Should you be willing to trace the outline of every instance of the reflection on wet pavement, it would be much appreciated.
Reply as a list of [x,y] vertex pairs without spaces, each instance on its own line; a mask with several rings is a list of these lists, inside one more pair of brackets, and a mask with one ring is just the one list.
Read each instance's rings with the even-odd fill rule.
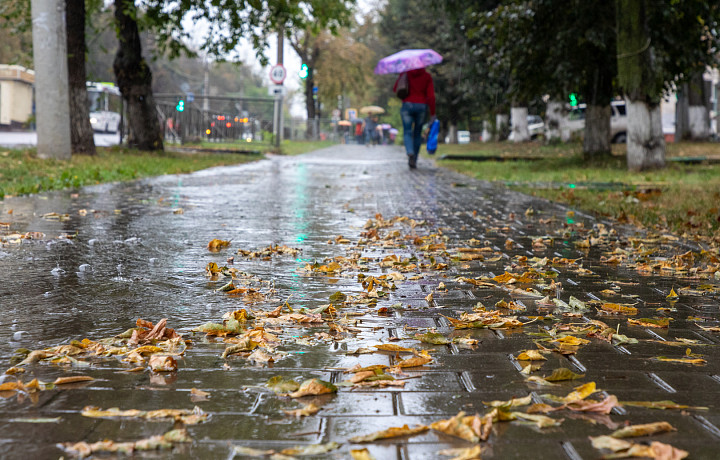
[[[720,438],[718,331],[717,278],[711,273],[637,269],[648,260],[668,260],[689,250],[673,241],[645,242],[636,259],[609,228],[580,213],[441,170],[422,159],[417,170],[409,171],[401,150],[389,147],[338,146],[299,157],[276,157],[246,165],[30,197],[7,198],[0,204],[3,244],[0,248],[0,359],[8,368],[17,348],[36,350],[87,338],[93,341],[123,333],[142,318],[155,323],[161,319],[194,342],[172,373],[126,372],[132,366],[114,358],[85,367],[39,363],[27,365],[25,374],[5,375],[1,383],[38,379],[45,382],[72,375],[90,375],[96,380],[34,393],[0,392],[0,457],[56,458],[64,454],[56,443],[103,440],[132,441],[168,432],[173,422],[82,417],[85,406],[143,410],[200,408],[211,416],[207,422],[187,427],[193,443],[173,443],[173,458],[230,458],[235,446],[280,450],[299,445],[339,442],[340,448],[315,458],[348,458],[349,451],[364,446],[348,443],[348,438],[402,425],[428,424],[463,412],[485,414],[484,402],[533,395],[533,402],[543,402],[542,394],[565,395],[587,381],[622,401],[672,401],[709,410],[659,410],[629,406],[615,408],[608,416],[563,410],[549,416],[566,419],[559,427],[543,428],[516,422],[495,424],[489,440],[483,443],[483,458],[599,458],[587,437],[612,433],[610,426],[667,421],[678,431],[653,438],[691,452],[692,458],[714,458]],[[331,337],[327,325],[266,326],[284,337],[275,363],[255,363],[239,355],[222,359],[225,342],[191,330],[240,308],[268,311],[286,303],[294,310],[321,308],[336,291],[360,298],[365,291],[357,275],[377,276],[403,270],[410,262],[418,265],[375,302],[344,305],[337,314],[355,313],[357,332]],[[314,378],[337,384],[349,378],[343,370],[353,366],[395,365],[402,357],[392,353],[347,354],[381,342],[429,351],[433,364],[403,370],[404,387],[340,389],[336,394],[309,396],[297,400],[270,392],[263,384],[276,375],[301,381]],[[598,321],[639,343],[621,343],[595,338],[574,353],[550,353],[531,375],[542,377],[561,367],[586,375],[581,380],[558,382],[554,388],[531,384],[517,353],[531,348],[558,324],[591,325]],[[440,449],[471,446],[463,441],[432,430],[418,435],[375,442],[365,446],[376,459],[435,459]],[[501,301],[517,301],[519,322],[533,322],[521,328],[454,329],[450,321],[477,310],[478,301],[490,310]],[[515,286],[522,289],[556,283],[549,293],[567,303],[571,296],[589,304],[586,311],[571,312],[491,279],[507,271],[520,275],[534,264],[544,278]],[[387,231],[400,231],[392,244],[357,245],[368,221],[380,213],[386,219],[403,215],[418,222],[417,229],[402,220]],[[237,270],[238,285],[260,290],[263,301],[216,291],[229,280],[207,278],[206,265],[211,262]],[[672,318],[669,329],[627,324],[627,316],[599,313],[601,300],[638,308],[637,318]],[[351,269],[329,274],[307,273],[306,266],[355,252],[364,258]],[[413,336],[430,328],[450,338],[477,339],[478,345],[420,343]],[[273,244],[301,249],[299,254],[244,257],[237,250],[259,251]],[[708,361],[702,366],[656,360],[658,356],[683,358],[688,347]],[[283,413],[312,403],[321,408],[317,415],[291,419]],[[206,247],[211,239],[230,240],[230,247],[211,253]],[[486,248],[481,257],[462,256],[457,248]],[[408,260],[406,265],[381,263],[389,255]],[[192,400],[192,388],[210,393],[208,399]],[[421,244],[410,239],[397,244],[406,234],[429,238]],[[666,298],[671,291],[690,287],[676,300]],[[447,249],[422,249],[431,240]],[[592,238],[604,241],[586,248],[582,242]],[[662,345],[682,338],[688,346]]]

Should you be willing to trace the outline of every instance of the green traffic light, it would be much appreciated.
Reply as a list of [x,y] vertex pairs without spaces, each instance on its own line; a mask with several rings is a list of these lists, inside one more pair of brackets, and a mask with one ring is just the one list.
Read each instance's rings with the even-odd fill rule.
[[309,69],[307,65],[308,64],[303,63],[299,72],[298,71],[298,76],[303,80],[307,78],[309,74]]
[[570,103],[571,106],[574,107],[578,105],[577,94],[575,93],[570,93],[569,97]]
[[178,104],[176,106],[176,110],[180,112],[183,112],[184,110],[184,102],[183,100],[179,100]]

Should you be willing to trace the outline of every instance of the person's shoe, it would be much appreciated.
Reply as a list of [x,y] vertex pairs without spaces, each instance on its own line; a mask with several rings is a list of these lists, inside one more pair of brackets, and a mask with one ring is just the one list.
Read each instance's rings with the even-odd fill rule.
[[411,169],[415,169],[417,166],[417,155],[409,155],[408,158],[408,162],[409,166]]

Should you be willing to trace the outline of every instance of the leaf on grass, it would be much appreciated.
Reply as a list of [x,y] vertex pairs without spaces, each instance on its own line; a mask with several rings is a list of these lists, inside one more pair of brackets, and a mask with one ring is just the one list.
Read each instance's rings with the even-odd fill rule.
[[673,431],[678,431],[669,423],[664,421],[652,423],[627,426],[617,430],[610,435],[611,436],[618,439],[622,438],[646,436],[650,436],[655,434]]
[[507,408],[523,406],[528,405],[532,402],[532,394],[522,398],[513,398],[510,400],[504,400],[506,401],[498,400],[491,401],[489,402],[483,401],[483,405],[484,404],[489,407],[500,407]]
[[696,406],[690,406],[676,403],[667,399],[662,401],[622,401],[620,404],[633,407],[642,407],[646,408],[664,410],[673,409],[684,410],[682,409],[703,410],[708,410],[708,407]]
[[385,430],[379,431],[362,436],[356,436],[349,439],[350,442],[355,443],[359,443],[372,442],[379,439],[384,439],[405,436],[410,436],[427,431],[429,427],[424,425],[420,425],[413,428],[409,428],[408,424],[401,427],[391,427]]
[[547,360],[547,358],[543,356],[539,350],[532,349],[534,350],[526,350],[522,352],[518,355],[516,359],[519,360],[537,361],[540,360]]
[[450,419],[437,421],[431,424],[430,428],[448,435],[455,436],[470,442],[477,443],[481,440],[485,441],[489,436],[492,428],[493,418],[493,413],[481,417],[477,414],[473,416],[467,416],[462,411]]
[[284,410],[285,414],[297,418],[301,418],[301,417],[313,415],[321,409],[313,403],[307,405],[302,408],[293,410]]
[[439,455],[448,456],[452,456],[453,458],[449,460],[481,460],[481,453],[482,449],[480,445],[475,445],[477,446],[466,448],[461,448],[445,449],[438,452]]
[[313,396],[330,393],[337,393],[337,387],[331,383],[314,378],[314,379],[305,380],[300,386],[297,391],[290,393],[289,397],[296,398],[307,396]]
[[545,378],[546,381],[552,382],[572,380],[583,378],[586,374],[577,374],[566,368],[560,368],[553,370],[551,375]]
[[60,385],[76,383],[92,381],[95,379],[89,376],[72,376],[70,377],[61,377],[56,379],[53,383],[55,385]]

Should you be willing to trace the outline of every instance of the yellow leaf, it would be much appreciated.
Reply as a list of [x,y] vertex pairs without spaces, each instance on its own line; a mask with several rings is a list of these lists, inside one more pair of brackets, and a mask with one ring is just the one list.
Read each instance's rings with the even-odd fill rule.
[[306,396],[313,396],[330,393],[337,393],[337,387],[331,383],[316,379],[310,379],[303,382],[298,390],[290,394],[290,397],[295,398]]
[[527,350],[522,352],[517,356],[517,360],[526,360],[531,361],[544,360],[548,360],[540,352],[539,350]]
[[91,381],[95,379],[88,376],[72,376],[70,377],[64,377],[58,378],[52,383],[55,385],[59,385],[75,383]]
[[499,400],[496,400],[488,402],[483,401],[483,404],[490,407],[504,407],[506,408],[523,406],[528,405],[532,402],[532,394],[522,398],[513,398],[510,400],[503,401]]
[[410,358],[401,361],[397,363],[397,367],[404,368],[422,366],[431,362],[432,362],[432,358],[424,357],[417,356]]
[[375,460],[375,456],[374,458],[370,453],[367,448],[362,448],[364,449],[352,449],[350,450],[351,456],[353,460]]
[[450,419],[437,421],[431,424],[430,428],[449,435],[455,436],[470,442],[476,443],[482,440],[487,440],[492,427],[492,413],[481,418],[479,415],[467,416],[462,411]]
[[648,436],[664,432],[677,431],[672,425],[667,422],[662,421],[660,422],[628,426],[617,430],[610,435],[614,438],[622,438],[633,437]]
[[674,290],[674,288],[671,288],[671,290],[669,294],[666,298],[669,299],[675,299],[679,298],[679,296]]
[[634,307],[623,306],[618,304],[612,303],[604,303],[601,307],[602,310],[610,313],[617,314],[622,314],[635,315],[638,313],[638,309]]
[[209,250],[213,252],[217,252],[224,248],[229,246],[230,245],[230,241],[222,240],[218,239],[214,239],[209,242],[207,247],[208,249]]
[[400,427],[391,427],[385,430],[376,432],[363,436],[358,436],[350,438],[349,441],[353,443],[359,443],[372,442],[379,439],[384,439],[403,436],[409,436],[424,432],[428,430],[429,426],[421,425],[411,428],[407,425]]
[[381,351],[385,351],[405,353],[417,353],[416,349],[404,347],[398,345],[392,344],[381,344],[379,345],[374,345],[375,348]]
[[452,456],[453,458],[449,460],[481,460],[481,453],[482,449],[480,445],[477,445],[472,447],[464,448],[445,449],[438,452],[439,455],[448,456]]
[[595,382],[590,382],[583,385],[576,387],[575,390],[563,398],[563,402],[572,402],[585,399],[588,396],[592,394],[597,391]]
[[574,336],[569,335],[553,340],[552,342],[566,345],[571,346],[577,346],[584,345],[590,342],[589,340],[576,337]]

